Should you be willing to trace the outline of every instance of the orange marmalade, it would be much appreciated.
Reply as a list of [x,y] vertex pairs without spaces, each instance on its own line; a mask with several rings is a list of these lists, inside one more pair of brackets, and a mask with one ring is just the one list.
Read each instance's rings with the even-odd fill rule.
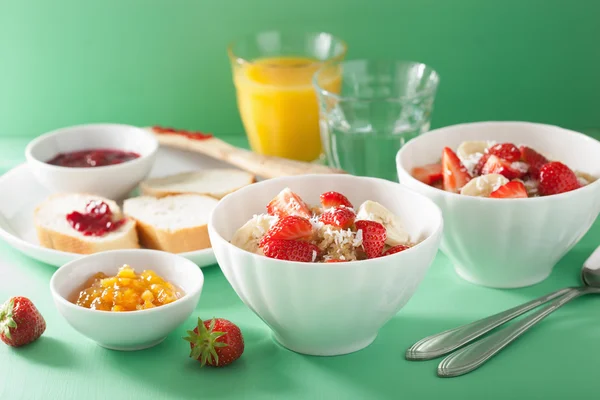
[[94,275],[83,285],[83,289],[73,294],[71,301],[79,306],[95,310],[119,312],[142,310],[158,307],[176,301],[184,295],[183,291],[161,277],[151,270],[144,270],[141,274],[137,274],[130,266],[124,265],[115,276],[110,277],[101,272]]

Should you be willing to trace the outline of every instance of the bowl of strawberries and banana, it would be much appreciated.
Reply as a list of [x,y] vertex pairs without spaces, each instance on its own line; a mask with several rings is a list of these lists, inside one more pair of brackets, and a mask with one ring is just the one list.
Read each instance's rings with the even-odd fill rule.
[[450,126],[431,131],[410,141],[397,154],[397,169],[400,182],[431,199],[442,209],[445,225],[441,248],[453,263],[456,271],[461,277],[473,283],[496,288],[510,288],[528,286],[544,280],[561,257],[576,244],[591,226],[600,212],[600,142],[583,134],[554,126],[524,122],[480,122]]
[[[439,208],[425,197],[397,183],[379,179],[344,175],[305,175],[273,179],[253,184],[223,198],[213,212],[209,221],[209,233],[216,258],[224,274],[240,298],[272,329],[274,339],[285,347],[300,353],[315,355],[335,355],[349,353],[364,348],[374,340],[380,328],[402,308],[415,292],[437,252],[443,225]],[[356,315],[364,319],[360,329],[356,329]]]

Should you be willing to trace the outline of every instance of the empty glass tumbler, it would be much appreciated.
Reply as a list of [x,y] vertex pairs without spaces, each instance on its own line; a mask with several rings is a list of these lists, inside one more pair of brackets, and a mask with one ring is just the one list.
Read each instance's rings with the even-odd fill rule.
[[[326,64],[314,76],[313,83],[318,96],[320,112],[320,132],[324,152],[330,165],[342,169],[354,175],[371,176],[396,181],[395,155],[401,146],[409,140],[429,130],[434,101],[439,81],[438,74],[430,67],[422,63],[399,61],[384,61],[355,60]],[[342,75],[341,91],[336,93],[327,90],[328,82]]]

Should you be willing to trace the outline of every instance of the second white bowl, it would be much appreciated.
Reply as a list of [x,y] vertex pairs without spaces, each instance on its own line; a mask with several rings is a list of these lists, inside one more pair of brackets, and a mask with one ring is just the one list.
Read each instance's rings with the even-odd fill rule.
[[554,126],[524,122],[482,122],[451,126],[431,131],[410,141],[398,152],[396,161],[400,182],[433,200],[443,210],[445,229],[441,249],[453,263],[456,271],[461,277],[473,283],[496,288],[515,288],[535,284],[548,277],[554,266],[582,237],[589,229],[600,212],[600,180],[580,189],[553,196],[519,199],[498,199],[466,196],[452,193],[431,187],[413,178],[410,173],[412,168],[438,161],[445,146],[455,149],[464,141],[471,140],[494,141],[498,143],[510,142],[529,146],[554,160],[563,162],[574,169],[600,177],[600,142],[582,134]]
[[[201,269],[192,262],[178,255],[154,250],[135,250],[108,251],[84,257],[71,262],[58,269],[51,278],[50,289],[57,309],[72,327],[101,346],[111,349],[128,351],[145,349],[163,341],[166,336],[186,320],[196,308],[203,288],[204,278]],[[151,309],[127,312],[114,312],[93,310],[79,306],[69,301],[74,292],[81,289],[81,285],[96,273],[101,272],[113,277],[124,264],[129,264],[138,274],[147,268],[153,270],[161,277],[182,289],[186,293],[183,297],[171,303]]]
[[[151,133],[137,127],[118,124],[90,124],[63,128],[47,133],[31,141],[26,148],[25,154],[29,167],[39,182],[52,192],[73,193],[89,193],[115,200],[121,199],[134,189],[150,172],[155,159],[158,146],[158,141]],[[48,164],[47,161],[60,153],[66,153],[89,149],[114,149],[134,152],[140,154],[139,158],[121,164],[88,168],[72,168]]]
[[[225,276],[243,302],[261,318],[273,331],[275,339],[284,346],[296,352],[313,355],[339,355],[359,350],[367,346],[375,339],[380,328],[400,310],[411,298],[436,255],[443,227],[440,210],[433,202],[399,184],[379,179],[334,175],[305,175],[272,179],[250,185],[223,198],[213,212],[209,222],[210,239],[218,262]],[[229,242],[236,231],[255,214],[266,213],[266,204],[285,187],[289,187],[311,205],[319,204],[319,194],[328,191],[337,191],[347,196],[356,207],[366,200],[377,201],[402,218],[412,239],[421,242],[413,248],[388,256],[361,261],[341,263],[299,263],[269,258],[242,250]]]

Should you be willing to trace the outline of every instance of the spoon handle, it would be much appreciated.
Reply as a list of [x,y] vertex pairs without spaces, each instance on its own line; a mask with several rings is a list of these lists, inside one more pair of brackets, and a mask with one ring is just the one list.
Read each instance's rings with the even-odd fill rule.
[[517,338],[544,318],[568,302],[582,295],[590,293],[598,293],[600,290],[590,287],[572,288],[564,295],[547,306],[524,319],[468,346],[455,352],[441,361],[438,367],[438,376],[443,377],[453,377],[465,374],[474,370],[480,366]]
[[543,296],[521,305],[472,323],[436,334],[425,338],[416,343],[407,350],[405,356],[407,360],[428,360],[436,358],[449,353],[458,348],[474,340],[495,328],[539,306],[572,290],[571,288],[564,288]]

